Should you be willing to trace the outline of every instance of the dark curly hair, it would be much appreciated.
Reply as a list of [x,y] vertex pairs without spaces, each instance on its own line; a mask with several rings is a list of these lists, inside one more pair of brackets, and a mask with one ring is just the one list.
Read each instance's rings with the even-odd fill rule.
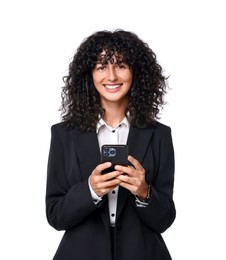
[[157,119],[159,119],[158,115],[164,103],[164,95],[166,92],[166,78],[163,74],[162,68],[157,62],[155,53],[134,33],[122,30],[114,31],[100,31],[93,34],[83,41],[77,50],[69,67],[68,75],[62,78],[65,84],[62,90],[62,105],[60,109],[62,112],[62,121],[67,127],[72,128],[76,127],[85,132],[95,131],[99,117],[104,115],[104,111],[101,106],[99,94],[94,86],[92,76],[92,72],[97,63],[101,53],[105,51],[104,61],[111,61],[112,57],[116,57],[117,62],[123,62],[127,64],[133,73],[133,80],[132,85],[128,94],[128,107],[125,113],[129,112],[131,125],[138,127],[145,127],[152,124]]

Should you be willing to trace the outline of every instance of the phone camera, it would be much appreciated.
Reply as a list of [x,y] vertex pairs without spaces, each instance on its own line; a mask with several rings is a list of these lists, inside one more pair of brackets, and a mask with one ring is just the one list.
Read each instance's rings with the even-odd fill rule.
[[114,157],[116,154],[116,149],[114,148],[104,148],[103,153],[105,157]]

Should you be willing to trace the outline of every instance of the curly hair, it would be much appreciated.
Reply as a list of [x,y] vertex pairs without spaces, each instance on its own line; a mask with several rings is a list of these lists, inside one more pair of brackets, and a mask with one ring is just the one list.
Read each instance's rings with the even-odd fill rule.
[[158,64],[155,53],[151,50],[147,43],[144,42],[134,33],[122,30],[117,30],[113,31],[100,31],[93,34],[84,40],[78,48],[69,66],[69,71],[67,76],[63,77],[64,85],[62,89],[62,104],[60,109],[62,112],[62,121],[67,127],[72,128],[77,127],[79,130],[87,132],[95,131],[97,123],[100,117],[105,114],[100,102],[100,97],[93,83],[92,72],[97,63],[101,53],[105,52],[104,61],[111,61],[112,57],[116,57],[117,62],[123,62],[127,64],[133,73],[133,78],[132,85],[128,94],[128,105],[126,113],[129,112],[131,125],[138,127],[145,127],[151,124],[159,118],[158,114],[164,103],[164,95],[166,92],[166,78],[163,74],[162,67]]

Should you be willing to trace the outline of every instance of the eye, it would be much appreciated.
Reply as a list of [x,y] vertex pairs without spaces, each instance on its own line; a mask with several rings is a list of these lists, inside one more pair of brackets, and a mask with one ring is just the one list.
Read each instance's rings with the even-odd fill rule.
[[106,69],[106,65],[97,65],[96,68],[97,69],[95,70],[102,71]]
[[117,68],[120,69],[125,69],[129,67],[125,64],[123,63],[122,63],[121,64],[117,64]]

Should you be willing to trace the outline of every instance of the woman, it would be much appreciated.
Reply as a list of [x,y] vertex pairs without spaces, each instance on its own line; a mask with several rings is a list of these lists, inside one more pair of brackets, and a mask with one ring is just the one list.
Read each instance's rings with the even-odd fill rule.
[[[93,34],[82,42],[70,63],[68,76],[64,78],[65,85],[62,92],[62,122],[51,127],[52,135],[49,158],[46,199],[46,209],[48,222],[57,230],[66,230],[54,258],[56,260],[88,260],[92,259],[105,260],[167,260],[171,259],[170,255],[160,233],[164,232],[173,223],[176,213],[173,198],[174,170],[174,154],[170,128],[157,121],[160,109],[164,102],[164,97],[166,86],[161,66],[156,62],[156,56],[146,43],[141,40],[133,33],[121,30],[113,31],[101,31]],[[128,162],[129,166],[116,165],[113,171],[102,175],[103,171],[111,166],[110,162],[101,163],[100,149],[103,144],[127,144],[129,151]]]

